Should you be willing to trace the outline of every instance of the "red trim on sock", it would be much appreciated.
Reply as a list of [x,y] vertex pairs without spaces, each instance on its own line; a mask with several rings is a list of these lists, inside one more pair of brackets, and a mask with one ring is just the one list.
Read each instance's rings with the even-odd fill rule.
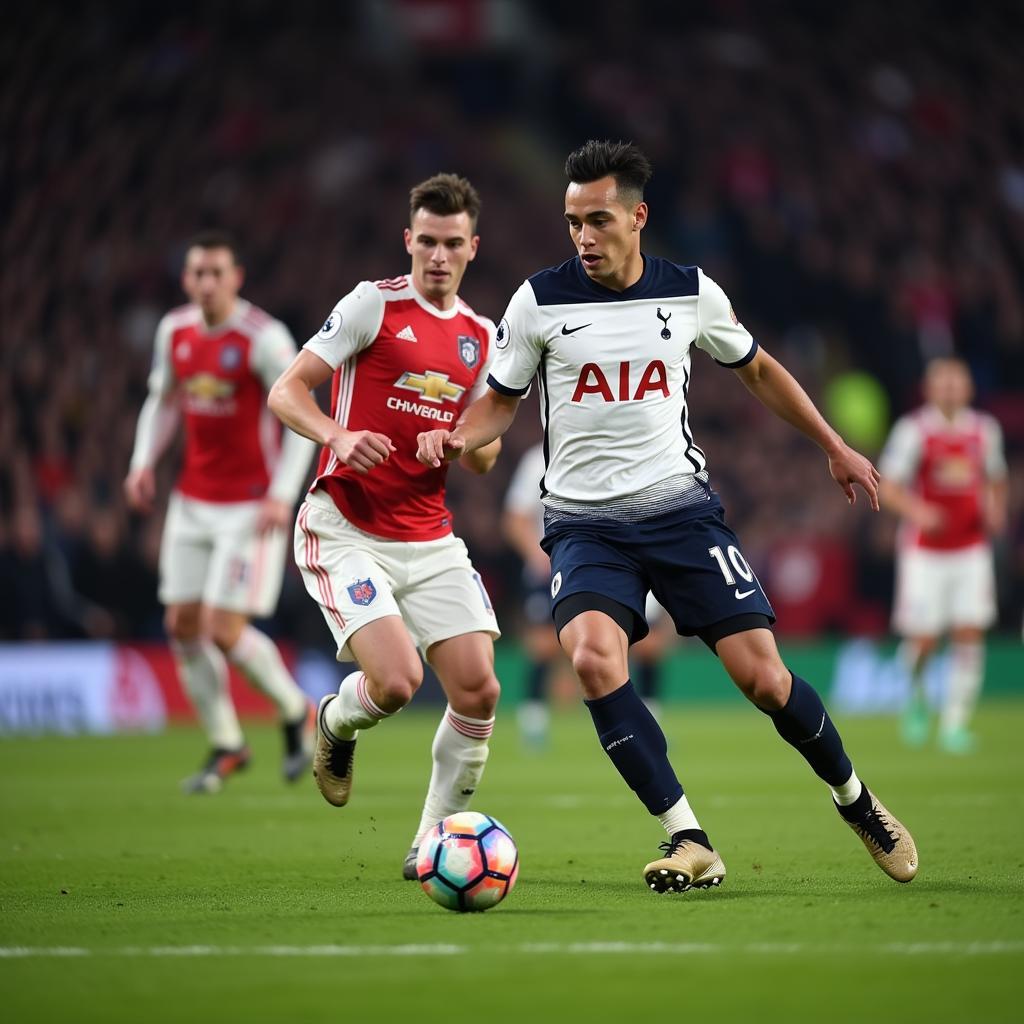
[[388,717],[388,713],[378,707],[368,693],[367,683],[365,674],[360,674],[356,684],[356,694],[358,699],[366,712],[376,718]]
[[446,720],[451,727],[462,735],[474,739],[488,739],[492,734],[494,725],[493,721],[484,723],[468,722],[458,716],[449,709],[446,713]]

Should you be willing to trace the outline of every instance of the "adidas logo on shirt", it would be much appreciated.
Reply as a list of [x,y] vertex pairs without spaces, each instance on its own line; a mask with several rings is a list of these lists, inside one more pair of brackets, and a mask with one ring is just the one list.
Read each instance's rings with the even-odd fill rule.
[[411,342],[419,342],[411,326],[407,325],[402,330],[397,333],[396,337],[399,339]]

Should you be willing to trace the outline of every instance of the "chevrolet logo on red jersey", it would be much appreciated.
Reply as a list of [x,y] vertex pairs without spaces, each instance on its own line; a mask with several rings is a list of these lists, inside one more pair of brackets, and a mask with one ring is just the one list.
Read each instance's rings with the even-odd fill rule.
[[452,383],[447,374],[428,370],[421,374],[409,371],[404,372],[395,383],[396,387],[417,392],[423,399],[441,404],[446,399],[457,403],[465,392],[465,387]]
[[229,397],[236,391],[233,383],[217,377],[207,372],[203,372],[184,380],[184,389],[189,396],[201,400],[215,400]]

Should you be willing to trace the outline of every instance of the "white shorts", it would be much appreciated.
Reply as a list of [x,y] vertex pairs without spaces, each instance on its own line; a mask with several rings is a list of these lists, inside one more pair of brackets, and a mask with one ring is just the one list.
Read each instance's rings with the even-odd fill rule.
[[897,556],[896,596],[893,617],[893,628],[899,635],[909,637],[937,637],[956,627],[989,628],[996,618],[995,583],[992,550],[986,543],[960,550],[942,551],[911,547],[900,550]]
[[161,545],[159,600],[165,605],[200,602],[209,607],[238,612],[255,617],[265,617],[273,612],[281,591],[287,545],[286,531],[276,529],[259,535],[255,528],[262,502],[214,503],[201,501],[173,493],[169,503]]
[[436,642],[472,632],[485,632],[496,640],[500,635],[494,611],[479,574],[474,570],[464,543],[453,535],[429,541],[405,542],[380,538],[362,531],[346,520],[327,495],[318,490],[307,496],[298,516],[295,533],[295,556],[308,592],[319,605],[338,646],[337,660],[354,660],[347,641],[355,632],[373,620],[399,614],[423,655]]

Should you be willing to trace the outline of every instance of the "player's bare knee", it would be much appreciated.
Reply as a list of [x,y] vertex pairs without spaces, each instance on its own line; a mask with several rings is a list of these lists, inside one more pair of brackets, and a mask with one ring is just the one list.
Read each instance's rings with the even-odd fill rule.
[[598,644],[583,642],[576,647],[572,654],[572,662],[573,668],[580,680],[585,692],[589,694],[592,688],[609,682],[614,674],[616,658],[613,650]]
[[759,708],[768,711],[778,710],[785,706],[789,698],[791,686],[791,675],[784,665],[769,660],[754,663],[743,681],[736,681],[747,698]]
[[422,669],[418,666],[398,666],[377,672],[371,679],[372,691],[376,701],[385,712],[392,713],[408,704],[419,688],[422,682]]
[[200,633],[200,622],[198,610],[189,606],[172,606],[166,608],[164,616],[164,623],[166,632],[171,639],[180,643],[185,643],[197,639]]
[[491,671],[489,670],[478,678],[468,682],[451,695],[449,702],[457,713],[473,718],[486,719],[493,717],[500,695],[500,683]]
[[201,630],[220,650],[226,654],[234,648],[247,622],[238,615],[221,613],[216,610],[204,610],[201,620]]

